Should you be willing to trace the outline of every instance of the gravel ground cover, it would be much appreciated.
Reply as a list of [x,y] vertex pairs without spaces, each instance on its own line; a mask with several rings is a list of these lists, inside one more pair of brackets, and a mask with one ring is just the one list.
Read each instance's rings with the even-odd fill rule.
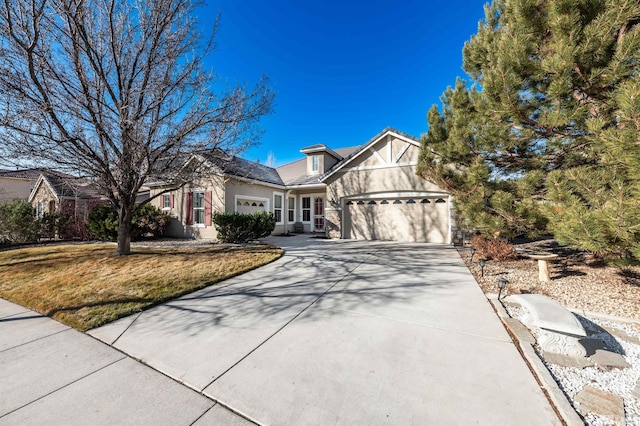
[[[618,268],[599,261],[586,253],[561,247],[553,240],[527,242],[515,245],[519,253],[552,253],[560,255],[557,260],[549,263],[551,281],[547,283],[538,282],[538,262],[522,256],[514,261],[487,261],[483,272],[476,255],[471,263],[471,250],[463,248],[459,249],[460,255],[485,293],[498,293],[497,278],[502,276],[510,281],[502,294],[517,294],[536,293],[543,294],[557,301],[566,307],[581,312],[578,318],[593,337],[601,339],[610,347],[618,347],[631,368],[606,370],[595,367],[577,368],[561,366],[545,361],[539,349],[539,355],[572,404],[577,394],[588,386],[616,395],[624,400],[624,413],[626,425],[640,425],[640,400],[637,395],[640,384],[640,345],[614,337],[602,328],[620,329],[629,335],[640,339],[640,287],[640,266]],[[583,417],[586,424],[596,426],[617,424],[610,419],[591,413]],[[510,315],[517,319],[523,315],[523,308],[506,304],[506,308]],[[591,313],[610,315],[621,319],[604,319]]]
[[636,266],[621,268],[609,265],[595,259],[590,254],[559,246],[553,239],[516,244],[516,249],[522,253],[551,253],[559,255],[557,260],[549,262],[551,282],[543,283],[538,281],[538,262],[524,257],[511,261],[487,261],[482,276],[477,254],[470,263],[471,251],[463,247],[459,251],[461,256],[485,293],[497,293],[497,278],[501,276],[509,280],[506,294],[534,293],[546,295],[568,308],[586,312],[593,312],[640,320],[640,267]]

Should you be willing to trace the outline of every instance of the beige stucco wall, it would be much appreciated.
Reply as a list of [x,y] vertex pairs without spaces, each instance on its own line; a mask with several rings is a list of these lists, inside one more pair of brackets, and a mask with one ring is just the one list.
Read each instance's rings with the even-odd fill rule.
[[[257,199],[266,201],[265,207],[265,211],[273,212],[274,204],[274,194],[282,195],[283,199],[282,212],[283,224],[277,224],[273,234],[281,234],[285,232],[284,222],[286,222],[287,209],[286,206],[286,190],[264,185],[257,183],[251,183],[233,179],[228,179],[225,185],[225,191],[226,195],[225,204],[226,211],[231,212],[238,211],[237,203],[238,199]],[[293,229],[293,225],[291,224],[287,226],[291,232]]]
[[[360,238],[381,239],[399,239],[407,241],[418,241],[449,242],[449,197],[440,187],[415,175],[415,166],[419,153],[419,147],[395,138],[387,137],[374,145],[379,156],[368,150],[327,180],[327,193],[328,203],[337,207],[336,212],[328,217],[328,228],[332,237],[339,235],[345,238],[354,235]],[[417,204],[389,205],[383,208],[379,205],[362,206],[346,205],[347,200],[359,198],[376,198],[403,199],[403,203],[414,198]],[[446,200],[446,205],[432,203],[427,205],[420,205],[421,200],[429,197],[442,198]]]
[[[200,180],[192,184],[167,193],[174,198],[173,208],[166,209],[162,207],[163,196],[161,195],[150,201],[151,204],[162,209],[170,214],[172,219],[165,232],[165,235],[180,238],[189,237],[211,239],[217,238],[217,232],[214,226],[198,225],[186,225],[187,212],[187,194],[194,189],[206,191],[211,191],[212,196],[211,203],[211,212],[224,211],[224,179],[220,176],[212,176],[211,178]],[[150,196],[153,197],[163,192],[165,188],[159,187],[150,188]]]
[[0,177],[0,202],[13,200],[14,199],[21,199],[28,200],[34,182],[30,180],[12,178]]

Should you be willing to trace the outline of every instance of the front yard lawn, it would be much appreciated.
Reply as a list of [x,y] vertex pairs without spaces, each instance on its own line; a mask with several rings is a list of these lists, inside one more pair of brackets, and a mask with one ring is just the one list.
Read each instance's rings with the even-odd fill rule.
[[42,313],[79,330],[88,330],[139,311],[258,267],[279,258],[283,252],[280,248],[268,245],[236,246],[215,246],[204,248],[132,248],[132,255],[120,257],[115,255],[115,247],[110,244],[67,244],[51,246],[25,248],[0,252],[0,297]]

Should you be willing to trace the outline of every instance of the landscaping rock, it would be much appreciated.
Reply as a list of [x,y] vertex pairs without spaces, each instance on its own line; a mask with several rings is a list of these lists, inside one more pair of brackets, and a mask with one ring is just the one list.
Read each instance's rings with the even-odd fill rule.
[[636,384],[634,389],[632,391],[632,395],[636,398],[640,400],[640,379],[639,379]]
[[588,367],[593,366],[593,363],[587,358],[583,357],[569,356],[556,353],[548,352],[543,352],[543,357],[546,362],[558,365],[565,367],[576,368],[580,369]]
[[591,386],[586,385],[583,390],[578,393],[574,399],[577,411],[584,416],[592,413],[611,420],[618,425],[624,425],[625,421],[623,400],[616,395],[606,392],[600,390]]
[[596,365],[605,370],[618,369],[622,369],[627,368],[631,366],[625,359],[622,355],[616,353],[601,349],[597,349],[594,355],[589,358]]
[[617,338],[633,344],[640,345],[640,340],[638,337],[627,334],[626,332],[617,328],[611,327],[603,327],[605,330],[613,336]]

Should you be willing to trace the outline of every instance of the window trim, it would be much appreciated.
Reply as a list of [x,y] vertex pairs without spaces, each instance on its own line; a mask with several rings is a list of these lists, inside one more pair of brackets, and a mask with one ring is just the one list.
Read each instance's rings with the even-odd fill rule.
[[[285,197],[283,192],[273,192],[273,207],[272,211],[276,220],[276,225],[283,225],[284,223],[284,201]],[[280,207],[277,207],[276,198],[276,197],[280,196]],[[276,210],[280,212],[280,221],[278,221],[278,215],[276,214]]]
[[293,223],[296,221],[295,218],[296,196],[289,196],[287,202],[287,211],[288,215],[287,216],[288,222]]
[[[193,204],[192,208],[193,212],[192,226],[199,227],[205,227],[205,221],[206,223],[205,214],[205,189],[192,189],[193,199]],[[196,207],[196,194],[202,194],[202,207]],[[203,222],[197,222],[196,211],[202,210],[202,218]]]
[[[162,210],[170,210],[171,208],[171,194],[170,194],[167,193],[162,195]],[[168,200],[168,204],[167,202]]]
[[312,166],[312,172],[318,172],[319,170],[319,155],[312,155],[312,160],[311,158]]
[[[302,223],[305,223],[310,224],[311,222],[311,214],[312,208],[311,208],[313,200],[313,196],[309,195],[310,196],[302,196],[301,199],[301,214],[300,218]],[[307,221],[304,220],[304,214],[305,210],[309,212],[309,220]],[[305,199],[309,199],[309,205],[306,209],[304,206],[304,201]]]

